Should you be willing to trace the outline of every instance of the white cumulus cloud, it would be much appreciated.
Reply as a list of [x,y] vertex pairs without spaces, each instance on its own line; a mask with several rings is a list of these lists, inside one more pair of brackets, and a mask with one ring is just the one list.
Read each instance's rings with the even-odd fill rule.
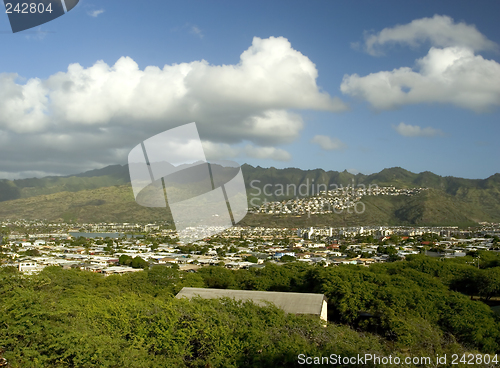
[[341,150],[346,149],[347,145],[337,138],[333,138],[323,135],[316,135],[312,138],[311,142],[317,144],[324,150],[330,151],[333,150]]
[[341,91],[345,94],[368,101],[374,108],[380,110],[395,109],[407,104],[430,103],[447,103],[478,112],[489,110],[500,105],[500,64],[476,54],[477,50],[496,49],[498,45],[490,41],[473,26],[462,23],[454,23],[450,17],[436,16],[432,18],[418,19],[406,25],[384,29],[381,33],[367,37],[366,48],[371,53],[375,53],[375,47],[391,42],[407,43],[411,45],[429,39],[433,45],[425,57],[417,60],[415,68],[403,67],[388,71],[381,71],[362,76],[357,74],[345,75],[341,84]]
[[497,49],[498,45],[490,40],[478,31],[474,25],[470,25],[463,22],[457,23],[449,16],[434,15],[434,17],[417,19],[407,24],[384,29],[377,34],[365,34],[365,50],[372,55],[379,55],[383,53],[381,48],[388,44],[406,44],[412,46],[416,46],[426,41],[437,47],[461,46],[476,51]]
[[280,161],[288,161],[291,159],[291,155],[285,150],[274,147],[261,147],[249,145],[244,147],[244,152],[250,157],[260,159],[270,159]]
[[208,161],[226,159],[231,159],[236,157],[240,155],[242,149],[230,145],[225,143],[216,143],[209,141],[202,141],[202,145],[204,152],[205,156]]
[[249,144],[242,147],[237,147],[224,143],[216,143],[208,141],[203,141],[202,144],[207,161],[212,161],[224,159],[232,159],[238,157],[247,157],[261,159],[269,159],[279,161],[288,161],[292,158],[288,151],[274,147],[264,146],[256,146]]
[[247,157],[261,159],[269,159],[279,161],[288,161],[292,158],[288,151],[274,147],[264,146],[256,146],[249,144],[242,147],[237,147],[224,143],[216,143],[208,141],[203,141],[202,144],[207,161],[212,161],[224,159],[233,159],[237,157]]
[[34,78],[24,82],[17,74],[0,74],[0,135],[9,138],[0,148],[0,171],[16,170],[73,173],[85,169],[124,161],[129,150],[139,142],[161,132],[186,123],[196,122],[202,139],[224,148],[227,155],[235,155],[232,145],[247,141],[252,145],[243,152],[253,157],[269,157],[279,160],[288,160],[290,154],[273,146],[294,141],[305,124],[297,110],[308,109],[338,112],[348,108],[341,100],[320,90],[316,83],[318,72],[313,62],[307,57],[293,48],[288,40],[282,37],[263,39],[255,37],[249,48],[241,54],[239,63],[232,65],[212,65],[204,60],[161,66],[148,66],[141,70],[135,60],[123,56],[113,65],[100,61],[89,67],[71,63],[67,70],[56,73],[45,79]]
[[424,58],[417,60],[418,70],[416,71],[408,67],[404,67],[392,70],[373,73],[366,76],[360,76],[356,74],[344,76],[341,86],[341,91],[346,94],[366,100],[375,108],[380,110],[394,109],[406,104],[429,103],[449,103],[479,112],[487,110],[500,105],[500,64],[493,60],[488,60],[479,55],[475,55],[471,50],[460,47],[449,47],[444,49],[432,48]]
[[401,135],[407,137],[433,137],[443,135],[443,133],[441,130],[430,127],[421,128],[420,126],[416,125],[404,124],[406,123],[402,122],[398,125],[393,127],[394,130]]

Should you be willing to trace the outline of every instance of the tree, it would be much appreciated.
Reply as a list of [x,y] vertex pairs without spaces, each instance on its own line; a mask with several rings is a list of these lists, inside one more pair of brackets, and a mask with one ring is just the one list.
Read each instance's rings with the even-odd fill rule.
[[247,256],[244,260],[248,262],[257,263],[258,263],[258,258],[254,256]]
[[393,244],[397,245],[401,243],[401,238],[400,236],[396,234],[392,234],[389,239],[389,242]]
[[390,262],[394,262],[402,259],[401,255],[400,257],[397,253],[393,254],[390,254],[388,260]]
[[202,268],[197,272],[203,277],[206,287],[223,289],[232,288],[236,285],[235,274],[232,270],[225,269],[224,267],[215,266],[213,267],[206,267]]
[[358,256],[358,252],[357,254],[354,250],[348,250],[346,253],[346,257],[349,258],[356,258]]
[[492,298],[500,295],[500,267],[496,267],[483,270],[477,270],[474,280],[475,282],[475,288],[480,296],[486,300],[490,300]]
[[24,253],[28,256],[40,256],[40,252],[36,249],[29,249]]
[[119,264],[121,265],[130,266],[130,265],[132,262],[133,258],[127,255],[121,255],[119,258]]
[[8,238],[10,234],[10,229],[7,227],[2,227],[0,230],[0,244],[5,244],[8,242]]
[[138,256],[136,256],[131,262],[131,264],[130,264],[132,268],[140,268],[145,269],[145,268],[149,267],[149,265],[147,261]]
[[398,254],[397,253],[397,251],[395,247],[394,246],[382,247],[384,246],[379,246],[377,250],[378,251],[383,254],[392,255]]
[[114,254],[115,251],[113,247],[108,244],[104,249],[105,252],[109,254]]
[[283,255],[280,259],[281,262],[292,262],[296,260],[296,257],[295,257],[288,255]]

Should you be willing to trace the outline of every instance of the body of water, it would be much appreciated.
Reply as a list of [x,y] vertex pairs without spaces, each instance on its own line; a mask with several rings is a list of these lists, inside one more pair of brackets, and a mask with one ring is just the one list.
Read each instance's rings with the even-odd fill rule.
[[[107,238],[105,237],[114,238],[118,238],[123,236],[126,234],[116,232],[102,233],[98,233],[78,232],[71,232],[68,234],[76,238],[80,237],[91,238],[100,238],[98,237]],[[144,236],[140,235],[126,235],[127,238],[131,238],[133,237],[137,238],[141,238]]]

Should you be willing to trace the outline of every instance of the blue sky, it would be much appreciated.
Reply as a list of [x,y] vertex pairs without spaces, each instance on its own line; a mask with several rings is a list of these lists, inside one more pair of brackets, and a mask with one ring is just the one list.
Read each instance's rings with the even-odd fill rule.
[[438,174],[480,179],[499,172],[500,64],[500,2],[485,1],[355,1],[271,1],[231,2],[227,1],[137,2],[108,0],[82,1],[69,13],[39,27],[12,35],[6,14],[0,17],[0,40],[4,50],[0,58],[0,177],[15,178],[76,173],[116,163],[125,164],[129,150],[144,139],[173,127],[196,120],[208,158],[227,158],[265,167],[291,167],[372,173],[397,165],[414,172],[431,171]]

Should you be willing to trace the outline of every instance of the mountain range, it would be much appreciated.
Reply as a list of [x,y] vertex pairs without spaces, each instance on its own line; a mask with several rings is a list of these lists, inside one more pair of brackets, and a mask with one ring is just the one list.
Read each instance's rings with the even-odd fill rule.
[[[376,185],[380,187],[391,186],[398,188],[429,188],[413,196],[364,196],[362,200],[366,208],[362,214],[352,213],[295,216],[287,215],[248,214],[239,224],[254,226],[307,226],[396,225],[445,225],[470,226],[480,222],[500,222],[500,173],[495,174],[485,179],[468,179],[453,177],[443,177],[430,172],[414,173],[399,167],[389,168],[370,175],[354,174],[345,171],[303,170],[296,168],[283,169],[255,167],[245,164],[242,168],[249,200],[254,200],[252,204],[261,203],[264,199],[268,201],[285,200],[302,194],[309,195],[315,194],[308,189],[305,194],[293,188],[312,188],[353,187]],[[169,209],[140,207],[135,201],[130,183],[128,165],[112,165],[104,168],[69,176],[8,180],[0,180],[0,219],[45,219],[53,221],[80,222],[135,222],[172,221]],[[293,189],[283,194],[275,189],[279,187]],[[263,191],[265,185],[270,195],[266,196]]]

